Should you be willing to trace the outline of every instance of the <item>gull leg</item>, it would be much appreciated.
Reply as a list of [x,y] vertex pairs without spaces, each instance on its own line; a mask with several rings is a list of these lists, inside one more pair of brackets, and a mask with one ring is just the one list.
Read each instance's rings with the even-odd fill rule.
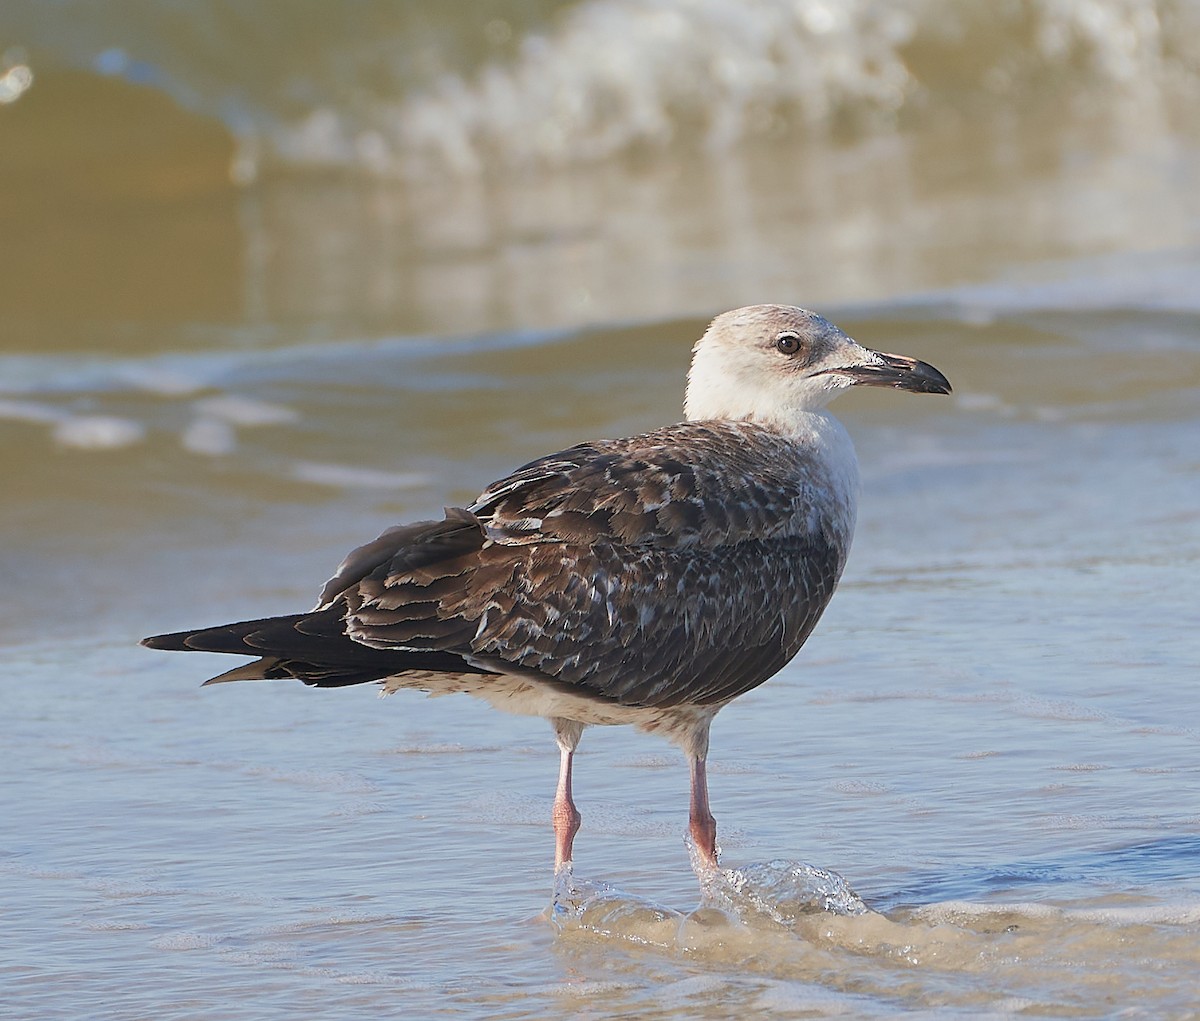
[[581,817],[573,801],[571,785],[573,756],[582,733],[583,726],[577,722],[555,718],[553,723],[560,752],[560,770],[553,810],[553,822],[555,834],[555,873],[559,872],[572,863],[574,837],[580,828]]
[[707,784],[705,758],[699,756],[689,757],[691,778],[691,790],[689,820],[692,839],[703,863],[715,871],[717,867],[716,822],[710,811]]

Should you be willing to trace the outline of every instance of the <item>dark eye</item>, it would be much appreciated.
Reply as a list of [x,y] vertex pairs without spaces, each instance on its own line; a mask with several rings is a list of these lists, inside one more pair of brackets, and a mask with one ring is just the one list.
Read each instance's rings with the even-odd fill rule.
[[792,355],[798,352],[802,346],[798,333],[790,332],[782,332],[777,335],[775,343],[777,350],[786,355]]

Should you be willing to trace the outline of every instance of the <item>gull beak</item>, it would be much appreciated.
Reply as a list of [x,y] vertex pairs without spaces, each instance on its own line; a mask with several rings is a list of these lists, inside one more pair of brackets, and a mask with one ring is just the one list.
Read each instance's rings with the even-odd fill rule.
[[879,352],[872,352],[880,361],[828,370],[849,378],[856,384],[879,386],[889,386],[916,393],[949,394],[952,388],[946,377],[939,371],[927,363],[909,357]]

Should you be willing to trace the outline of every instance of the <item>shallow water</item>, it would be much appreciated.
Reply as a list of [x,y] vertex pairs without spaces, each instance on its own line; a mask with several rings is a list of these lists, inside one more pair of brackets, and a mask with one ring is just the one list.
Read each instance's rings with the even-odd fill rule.
[[[38,5],[13,5],[18,21],[35,84],[0,112],[0,132],[20,128],[35,174],[0,146],[0,216],[9,244],[0,262],[0,660],[0,1015],[18,1017],[575,1017],[1196,1016],[1200,1010],[1200,710],[1200,233],[1196,110],[1176,87],[1194,71],[1188,3],[1031,5],[1043,108],[937,48],[954,6],[908,5],[909,29],[872,22],[868,3],[840,31],[866,51],[890,39],[911,74],[896,121],[837,126],[814,115],[837,76],[787,86],[807,97],[803,131],[782,137],[754,119],[778,103],[749,32],[733,64],[763,89],[732,141],[622,148],[641,123],[627,105],[611,162],[580,126],[581,167],[541,154],[529,174],[384,166],[300,131],[322,94],[341,125],[386,124],[350,55],[379,54],[372,19],[322,30],[316,6],[274,27],[291,44],[247,71],[233,44],[218,62],[196,38],[229,34],[224,5],[195,5],[173,22],[131,5],[119,56]],[[780,675],[723,711],[714,725],[710,779],[726,875],[697,880],[685,844],[687,768],[671,747],[623,729],[589,730],[579,751],[575,790],[583,818],[574,873],[554,883],[549,818],[557,760],[549,727],[466,701],[273,684],[197,687],[225,661],[137,649],[146,633],[306,607],[346,550],[396,521],[437,514],[532,455],[677,419],[689,347],[714,311],[761,299],[815,305],[867,345],[928,359],[955,383],[950,399],[868,390],[837,402],[863,463],[859,532],[841,588],[809,645]],[[642,8],[602,1],[591,5],[498,4],[483,50],[468,20],[429,14],[441,59],[467,85],[447,131],[468,131],[488,93],[471,84],[488,59],[518,69],[543,58],[527,39],[542,25],[558,73],[577,65],[582,89],[601,75],[575,42],[591,17],[606,32]],[[107,132],[160,99],[161,162],[131,148],[109,176],[54,156],[65,114],[87,94]],[[392,82],[405,109],[454,94],[428,66]],[[629,92],[679,115],[669,60]],[[272,93],[285,52],[308,55],[311,92]],[[999,32],[978,58],[990,68],[1029,69],[1024,49]],[[853,75],[839,109],[883,102]],[[752,27],[783,9],[766,1],[740,7]],[[333,178],[308,173],[329,152],[350,162]],[[1077,43],[1055,57],[1054,32],[1067,24]],[[246,119],[219,83],[239,79]]]
[[[391,520],[430,512],[538,448],[668,417],[695,323],[662,325],[663,345],[647,350],[641,327],[478,345],[377,344],[335,360],[322,347],[290,349],[284,359],[226,350],[174,368],[184,378],[208,380],[205,398],[123,382],[142,359],[94,370],[28,362],[26,401],[120,417],[141,429],[139,442],[103,451],[56,445],[51,422],[8,425],[37,504],[7,501],[5,575],[22,581],[5,614],[4,928],[3,981],[25,1016],[66,1016],[93,999],[130,1018],[176,1003],[179,1016],[222,1016],[249,999],[267,1016],[294,1010],[564,1017],[583,1009],[644,1016],[885,1015],[910,1009],[1096,1016],[1127,1008],[1180,1017],[1194,1010],[1199,920],[1195,594],[1200,384],[1194,314],[1171,310],[1004,310],[966,321],[945,297],[839,317],[867,342],[925,356],[953,375],[957,396],[945,401],[880,392],[841,401],[863,461],[864,493],[857,544],[842,587],[809,647],[776,678],[723,712],[714,726],[711,788],[727,867],[789,859],[840,872],[872,910],[860,918],[805,914],[792,926],[720,901],[704,910],[683,843],[687,770],[669,747],[621,729],[588,732],[577,767],[579,881],[617,886],[555,929],[541,914],[551,895],[549,815],[556,755],[543,722],[500,716],[470,702],[261,684],[201,692],[195,684],[217,665],[135,649],[136,637],[168,627],[303,606],[344,548]],[[232,425],[235,444],[219,454],[185,453],[187,430],[216,389],[229,407],[290,409],[259,425]],[[351,393],[358,411],[347,418],[335,409]]]

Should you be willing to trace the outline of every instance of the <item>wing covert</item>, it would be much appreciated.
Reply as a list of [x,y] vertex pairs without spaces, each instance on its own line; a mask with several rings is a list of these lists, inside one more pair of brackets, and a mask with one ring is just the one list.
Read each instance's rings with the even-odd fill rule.
[[629,705],[715,704],[729,700],[767,679],[795,655],[823,612],[844,566],[846,541],[819,515],[821,478],[816,468],[767,448],[776,438],[747,423],[684,424],[630,439],[584,444],[532,462],[485,490],[470,508],[409,533],[395,529],[350,556],[326,590],[342,583],[347,634],[369,648],[452,653],[496,671],[512,668]]

